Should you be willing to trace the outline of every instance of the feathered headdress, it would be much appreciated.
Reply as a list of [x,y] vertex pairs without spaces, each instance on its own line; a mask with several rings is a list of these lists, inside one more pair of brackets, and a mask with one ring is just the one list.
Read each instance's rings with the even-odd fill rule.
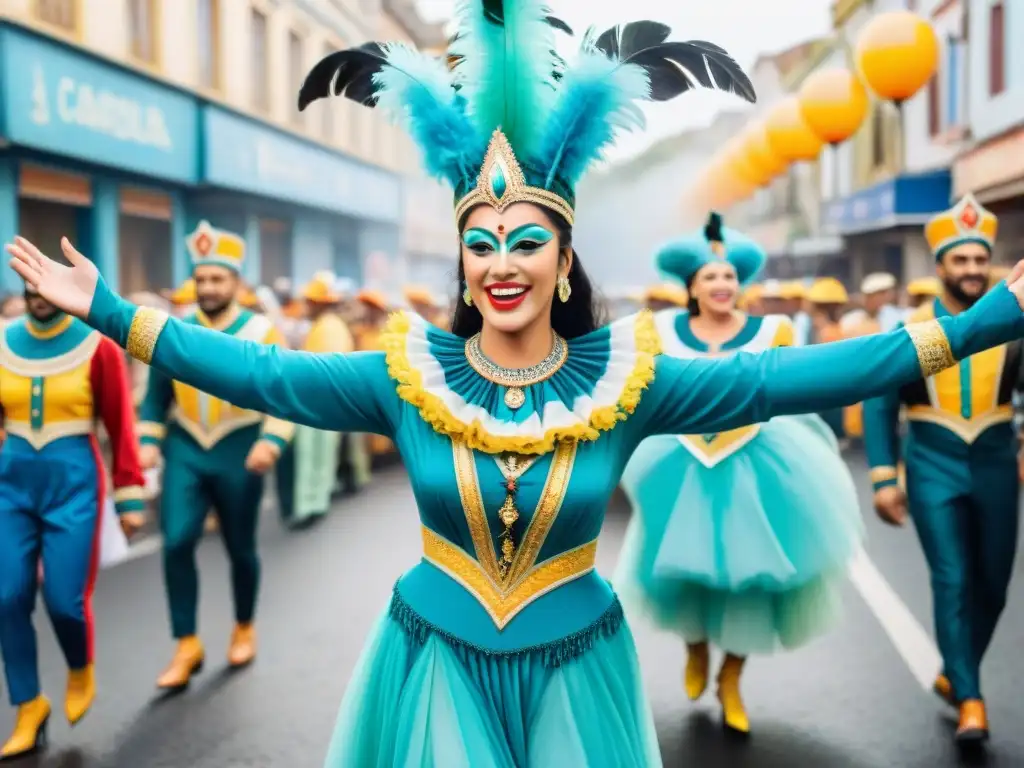
[[697,87],[720,88],[755,102],[754,87],[735,61],[720,47],[703,41],[669,42],[670,27],[651,21],[640,21],[585,35],[576,61],[567,64],[555,51],[555,33],[573,34],[566,24],[551,15],[545,0],[461,0],[456,11],[457,28],[445,57],[435,58],[402,43],[371,43],[328,55],[309,72],[298,96],[299,111],[317,99],[339,94],[367,106],[382,108],[403,125],[422,149],[426,170],[454,186],[457,219],[477,204],[486,203],[500,211],[517,201],[540,204],[574,222],[575,184],[613,141],[616,131],[644,127],[640,100],[665,101]]
[[659,250],[655,257],[656,267],[662,273],[685,283],[705,265],[724,260],[732,264],[736,271],[739,284],[746,284],[758,276],[766,260],[766,253],[756,242],[735,230],[725,227],[720,213],[712,212],[703,228],[691,234],[669,242]]

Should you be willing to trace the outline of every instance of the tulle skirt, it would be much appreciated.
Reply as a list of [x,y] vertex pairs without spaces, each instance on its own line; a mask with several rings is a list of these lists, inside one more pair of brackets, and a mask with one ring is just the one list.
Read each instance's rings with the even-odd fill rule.
[[617,606],[604,626],[558,649],[563,661],[555,664],[551,647],[510,654],[494,654],[466,645],[426,625],[396,595],[388,611],[379,619],[349,683],[324,768],[658,768],[662,765],[650,712],[640,678],[634,641]]
[[846,565],[861,544],[864,530],[853,480],[839,453],[834,435],[818,416],[780,417],[762,425],[758,434],[739,450],[710,467],[698,460],[677,436],[659,436],[645,440],[631,460],[621,481],[634,510],[614,582],[628,612],[643,613],[663,628],[680,634],[688,642],[708,641],[728,652],[744,656],[800,646],[829,628],[839,615],[839,581],[844,577]]

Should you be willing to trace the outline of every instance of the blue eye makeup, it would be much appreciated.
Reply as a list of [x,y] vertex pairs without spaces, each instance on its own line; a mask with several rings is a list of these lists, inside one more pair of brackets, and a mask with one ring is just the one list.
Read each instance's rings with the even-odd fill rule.
[[463,233],[462,240],[466,247],[478,255],[488,255],[492,253],[515,253],[526,255],[534,253],[554,238],[555,234],[543,226],[536,224],[528,224],[517,228],[508,234],[503,244],[497,236],[488,230],[480,228],[470,228]]
[[496,236],[487,230],[478,228],[473,228],[466,230],[463,234],[462,239],[465,246],[475,253],[482,255],[486,255],[500,250],[501,246]]

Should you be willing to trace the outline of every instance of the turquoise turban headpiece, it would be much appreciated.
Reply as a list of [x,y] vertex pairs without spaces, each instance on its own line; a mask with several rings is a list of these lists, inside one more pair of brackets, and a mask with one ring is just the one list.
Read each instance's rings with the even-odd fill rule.
[[754,280],[762,269],[766,260],[766,253],[756,242],[735,230],[725,227],[720,214],[712,212],[704,227],[693,233],[670,242],[661,248],[655,257],[657,269],[667,276],[686,283],[703,267],[708,264],[724,260],[733,265],[741,285]]

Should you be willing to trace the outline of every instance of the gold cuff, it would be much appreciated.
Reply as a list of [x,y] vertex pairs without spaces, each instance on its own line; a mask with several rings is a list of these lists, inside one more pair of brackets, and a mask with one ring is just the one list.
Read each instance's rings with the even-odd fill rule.
[[159,440],[163,440],[166,435],[166,425],[155,422],[139,422],[137,425],[137,434],[140,439],[144,437]]
[[115,490],[113,494],[113,500],[117,503],[138,500],[145,500],[145,489],[140,486],[127,486]]
[[939,321],[935,319],[924,322],[914,323],[905,326],[915,347],[923,377],[928,378],[955,365],[956,361],[953,355],[949,341]]
[[129,355],[135,359],[148,365],[152,360],[157,341],[169,318],[167,312],[147,307],[139,307],[132,320],[125,348]]
[[876,484],[898,479],[898,472],[895,466],[879,466],[871,469],[869,474],[870,480],[873,484]]
[[295,424],[285,421],[275,417],[268,416],[264,419],[262,431],[263,435],[275,437],[285,442],[289,442],[293,439],[295,432]]

